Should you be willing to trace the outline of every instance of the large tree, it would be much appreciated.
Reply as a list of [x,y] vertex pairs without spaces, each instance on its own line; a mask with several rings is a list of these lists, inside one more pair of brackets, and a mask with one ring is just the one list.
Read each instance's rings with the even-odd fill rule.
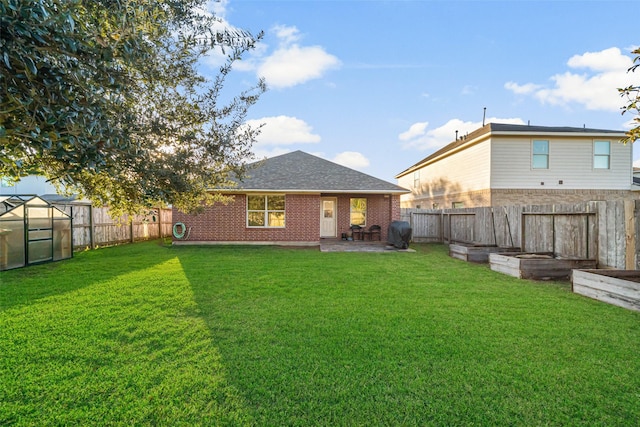
[[[225,80],[233,65],[261,36],[225,26],[219,19],[203,11],[205,0],[0,0],[0,175],[16,178],[31,173],[39,173],[96,201],[109,204],[117,211],[133,211],[153,203],[166,202],[188,212],[221,197],[208,194],[207,189],[227,183],[230,172],[242,176],[259,128],[242,127],[248,109],[265,89],[263,81],[233,97],[222,93]],[[216,48],[226,59],[215,78],[208,80],[199,71],[201,59]]]
[[[634,126],[627,132],[627,136],[623,142],[628,143],[632,143],[635,141],[640,139],[640,86],[635,85],[631,85],[627,87],[618,89],[621,95],[628,99],[628,104],[622,107],[622,114],[629,113],[636,115],[633,119]],[[633,61],[633,65],[629,68],[628,72],[635,72],[640,66],[640,47],[631,52],[636,55]]]

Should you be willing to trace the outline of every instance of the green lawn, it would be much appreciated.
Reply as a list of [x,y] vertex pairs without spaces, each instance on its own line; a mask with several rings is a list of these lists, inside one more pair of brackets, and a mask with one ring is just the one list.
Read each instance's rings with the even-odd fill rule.
[[70,260],[0,273],[0,425],[150,425],[263,426],[582,425],[631,426],[640,421],[640,314],[571,294],[569,284],[523,281],[493,272],[487,266],[469,264],[449,258],[443,245],[413,245],[417,253],[321,253],[316,249],[289,249],[266,247],[166,247],[157,241],[80,253]]

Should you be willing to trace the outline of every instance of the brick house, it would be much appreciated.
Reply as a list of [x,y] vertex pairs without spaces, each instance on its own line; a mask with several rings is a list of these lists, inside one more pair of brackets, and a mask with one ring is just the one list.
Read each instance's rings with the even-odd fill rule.
[[300,151],[295,151],[252,164],[246,178],[233,189],[215,189],[234,198],[230,204],[217,204],[208,207],[201,214],[185,214],[173,208],[173,222],[184,224],[185,235],[179,239],[174,237],[173,244],[214,244],[218,243],[251,244],[318,245],[323,238],[340,238],[349,231],[351,225],[359,225],[366,229],[372,225],[381,225],[381,239],[385,241],[389,222],[400,219],[400,195],[409,191],[396,185]]
[[619,141],[626,136],[624,131],[566,127],[552,127],[490,123],[469,134],[461,137],[401,172],[396,177],[398,184],[412,191],[401,196],[401,207],[429,209],[488,206],[570,203],[601,200],[616,200],[637,198],[639,186],[633,185],[632,172],[632,144],[623,144]]

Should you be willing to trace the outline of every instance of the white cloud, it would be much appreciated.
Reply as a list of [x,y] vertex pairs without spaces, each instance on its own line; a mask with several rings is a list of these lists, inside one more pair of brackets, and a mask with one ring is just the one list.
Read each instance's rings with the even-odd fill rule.
[[359,152],[346,151],[336,155],[332,160],[332,161],[336,163],[350,168],[357,169],[363,169],[369,166],[370,162],[364,155]]
[[[336,56],[330,54],[321,46],[305,46],[300,43],[302,37],[299,30],[294,26],[276,25],[268,32],[275,37],[277,46],[275,49],[271,48],[265,39],[244,55],[243,59],[234,63],[234,70],[256,73],[258,77],[264,78],[269,88],[288,88],[322,77],[330,70],[339,68],[342,64]],[[207,65],[215,69],[224,64],[227,58],[219,49],[213,49],[203,61]],[[224,27],[232,27],[224,18],[227,1],[219,6],[221,15],[215,14],[222,18],[220,25]],[[219,2],[212,2],[209,7],[214,7]]]
[[631,57],[624,55],[618,48],[615,47],[596,52],[587,52],[581,55],[575,55],[568,60],[567,65],[570,69],[581,69],[580,73],[571,70],[551,76],[552,85],[543,85],[531,83],[521,84],[514,82],[505,83],[505,88],[519,95],[529,95],[534,97],[544,104],[567,106],[574,104],[580,105],[590,110],[619,111],[623,103],[617,89],[633,84],[640,85],[640,73],[630,73],[626,71],[632,64]]
[[[408,131],[402,133],[397,137],[404,142],[403,147],[405,149],[430,150],[434,151],[454,141],[456,137],[456,130],[458,136],[461,137],[481,127],[483,123],[465,121],[458,119],[452,119],[443,125],[432,130],[427,130],[428,122],[419,122],[411,126]],[[525,124],[523,120],[518,118],[494,118],[486,118],[485,123]],[[410,138],[407,138],[408,135],[414,135]],[[416,129],[421,131],[415,132]]]
[[281,46],[288,46],[300,40],[301,36],[299,30],[293,26],[277,25],[272,28],[272,31],[276,36],[280,42]]
[[281,116],[266,117],[259,119],[247,120],[246,124],[255,127],[262,125],[261,132],[256,141],[256,145],[261,146],[269,145],[274,146],[279,146],[304,143],[318,143],[322,139],[319,135],[312,133],[312,127],[304,121],[295,117],[281,115]]
[[619,49],[614,47],[597,52],[587,52],[581,55],[574,55],[567,63],[568,66],[572,68],[584,68],[591,69],[595,71],[611,71],[628,70],[632,65],[632,60],[630,57],[623,55]]
[[627,129],[627,130],[637,127],[635,126],[640,126],[640,117],[633,117],[635,118],[631,118],[622,124],[623,129]]
[[[215,17],[215,21],[211,28],[214,32],[225,33],[243,32],[246,30],[233,26],[227,19],[229,0],[208,0],[206,3],[195,9],[197,13],[209,17]],[[202,63],[216,71],[221,66],[227,63],[229,51],[218,46],[206,52],[208,53],[202,59]],[[237,69],[242,68],[242,60],[235,63]]]
[[514,82],[508,82],[505,84],[505,88],[512,91],[517,94],[521,95],[530,94],[541,88],[543,86],[531,83],[520,85]]
[[461,93],[461,94],[466,96],[475,94],[476,89],[477,88],[471,85],[466,85],[462,88]]
[[407,141],[422,136],[426,133],[426,129],[429,123],[430,122],[417,122],[410,126],[408,130],[402,133],[398,136],[401,141]]
[[275,88],[285,88],[294,86],[322,77],[327,71],[340,67],[340,62],[337,57],[329,54],[322,47],[318,46],[303,47],[296,44],[292,44],[278,49],[270,55],[264,58],[257,69],[257,73],[260,77],[264,77],[268,86]]
[[209,0],[207,4],[208,10],[212,11],[214,15],[224,19],[226,18],[227,8],[229,0]]

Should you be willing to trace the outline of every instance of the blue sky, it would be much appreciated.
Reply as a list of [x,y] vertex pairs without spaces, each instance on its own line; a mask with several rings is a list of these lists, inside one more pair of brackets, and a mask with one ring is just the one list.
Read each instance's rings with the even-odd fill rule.
[[[640,44],[636,23],[637,1],[461,1],[427,0],[419,1],[223,0],[209,2],[209,8],[229,25],[266,34],[260,45],[235,66],[225,88],[232,93],[251,87],[260,76],[265,78],[269,89],[251,109],[248,118],[251,124],[265,124],[254,151],[260,159],[300,149],[394,183],[395,175],[455,139],[456,130],[462,135],[481,126],[486,107],[486,121],[551,126],[569,126],[627,130],[632,116],[620,114],[624,102],[616,88],[640,83],[640,72],[626,73],[632,62],[631,50]],[[221,60],[213,53],[202,66],[214,73]],[[640,160],[640,145],[634,148],[634,160]]]

